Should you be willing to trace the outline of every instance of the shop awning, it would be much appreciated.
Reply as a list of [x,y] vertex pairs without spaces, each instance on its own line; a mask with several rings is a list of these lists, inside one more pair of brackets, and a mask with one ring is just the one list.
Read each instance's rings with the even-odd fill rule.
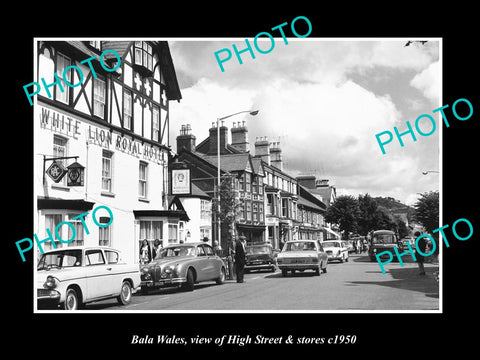
[[142,217],[176,217],[183,221],[188,221],[190,220],[188,216],[184,210],[133,210],[133,211],[135,218]]
[[237,229],[246,231],[261,232],[265,231],[265,225],[258,225],[242,224],[236,223]]
[[52,209],[62,209],[83,211],[87,211],[92,209],[95,203],[86,201],[82,199],[69,199],[51,198],[37,197],[37,207],[39,210]]

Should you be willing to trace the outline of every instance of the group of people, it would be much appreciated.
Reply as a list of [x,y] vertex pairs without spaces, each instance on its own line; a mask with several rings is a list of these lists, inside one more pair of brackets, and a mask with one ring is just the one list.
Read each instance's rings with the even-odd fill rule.
[[354,249],[354,251],[356,254],[360,254],[368,251],[368,241],[365,239],[356,239],[352,241]]
[[154,239],[153,247],[151,248],[148,242],[148,240],[144,239],[140,247],[140,264],[147,264],[157,257],[157,253],[161,250],[163,246],[162,242],[158,239]]

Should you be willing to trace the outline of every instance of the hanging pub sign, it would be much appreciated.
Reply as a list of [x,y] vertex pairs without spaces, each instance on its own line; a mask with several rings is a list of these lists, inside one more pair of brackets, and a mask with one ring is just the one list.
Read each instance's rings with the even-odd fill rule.
[[73,163],[67,167],[68,171],[67,172],[67,186],[84,186],[84,171],[85,167],[81,165],[77,162]]
[[172,169],[172,195],[190,195],[191,193],[190,169]]
[[46,171],[47,175],[56,183],[60,182],[63,178],[67,172],[67,171],[61,162],[53,161]]

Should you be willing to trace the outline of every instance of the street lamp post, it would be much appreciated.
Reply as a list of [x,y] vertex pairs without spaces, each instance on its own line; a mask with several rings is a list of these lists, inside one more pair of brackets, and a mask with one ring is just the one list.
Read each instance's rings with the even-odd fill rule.
[[248,113],[253,116],[258,114],[259,110],[250,111],[252,110],[245,110],[247,111],[242,111],[232,114],[219,118],[218,117],[216,121],[217,131],[217,234],[218,238],[217,239],[219,248],[221,249],[221,230],[220,213],[221,209],[220,202],[220,178],[221,180],[220,173],[220,133],[219,122],[233,116],[243,113]]

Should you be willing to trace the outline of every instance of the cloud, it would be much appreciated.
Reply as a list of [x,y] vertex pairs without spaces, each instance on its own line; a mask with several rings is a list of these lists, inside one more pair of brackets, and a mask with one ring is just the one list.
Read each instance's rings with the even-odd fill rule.
[[[438,179],[420,175],[425,166],[434,167],[438,162],[438,133],[427,138],[419,138],[418,142],[406,141],[405,147],[393,142],[389,145],[387,155],[382,155],[374,134],[405,124],[404,114],[411,114],[412,110],[405,106],[409,101],[400,102],[394,99],[409,99],[410,91],[418,89],[430,98],[439,93],[439,78],[434,76],[439,72],[437,43],[431,42],[427,46],[404,47],[404,41],[324,41],[293,39],[286,46],[281,39],[269,54],[257,54],[256,58],[245,57],[242,66],[236,60],[226,64],[224,74],[220,70],[213,57],[213,52],[244,40],[192,42],[175,42],[171,45],[172,53],[183,97],[180,103],[170,103],[170,140],[173,145],[181,125],[190,123],[198,143],[208,136],[208,129],[217,118],[243,110],[260,109],[259,115],[253,117],[247,114],[235,116],[225,122],[231,128],[233,121],[246,121],[249,130],[250,150],[254,154],[255,137],[268,136],[270,141],[280,141],[286,171],[294,176],[310,172],[330,179],[340,192],[369,193],[375,196],[392,196],[401,200],[412,199],[414,194],[438,187]],[[406,75],[414,77],[399,88],[397,80]],[[369,74],[377,74],[382,77],[381,90]],[[364,72],[361,83],[354,81],[350,74]]]
[[441,67],[439,61],[435,61],[437,62],[432,63],[426,68],[418,74],[411,80],[410,85],[422,91],[423,95],[432,101],[438,103],[440,97],[441,91]]

